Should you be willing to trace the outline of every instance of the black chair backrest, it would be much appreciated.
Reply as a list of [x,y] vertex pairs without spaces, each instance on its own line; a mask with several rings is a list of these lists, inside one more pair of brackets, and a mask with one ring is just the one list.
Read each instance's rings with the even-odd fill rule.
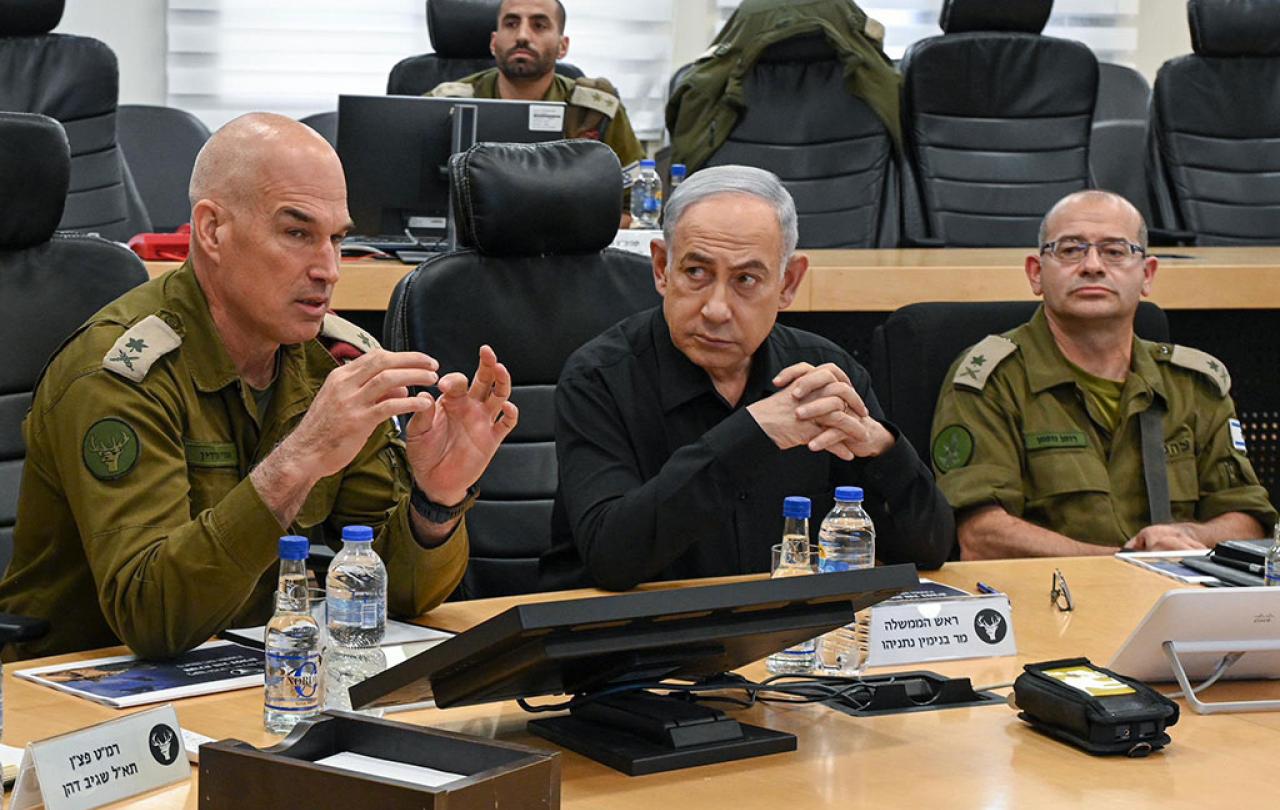
[[1090,136],[1089,157],[1093,187],[1118,193],[1138,208],[1146,222],[1152,222],[1147,179],[1148,122],[1151,94],[1151,87],[1139,72],[1127,66],[1099,62],[1098,94]]
[[[501,0],[426,0],[427,25],[433,53],[407,57],[394,66],[388,77],[387,95],[423,95],[442,82],[454,81],[495,66],[494,59],[489,49],[490,35],[494,32]],[[583,76],[583,72],[572,64],[556,63],[556,73],[575,79]]]
[[[1039,302],[1033,301],[1010,302],[959,302],[911,304],[898,309],[872,334],[871,367],[875,390],[888,418],[895,423],[924,458],[928,458],[933,414],[948,369],[961,353],[988,335],[1003,333],[1030,320]],[[1136,316],[1135,329],[1138,335],[1148,340],[1165,341],[1169,339],[1168,322],[1162,309],[1149,302],[1141,302]]]
[[160,232],[170,232],[190,221],[189,183],[196,156],[210,136],[210,130],[203,122],[187,111],[169,107],[148,105],[120,105],[117,120],[119,143],[154,229]]
[[916,41],[902,58],[904,134],[917,192],[906,203],[921,207],[927,236],[951,246],[1019,246],[1033,243],[1040,218],[1059,198],[1089,186],[1089,136],[1098,84],[1097,59],[1083,43],[1039,35],[1052,8],[1052,0],[997,2],[990,0],[946,0],[940,22],[945,34]]
[[480,483],[481,497],[467,517],[472,559],[458,594],[465,599],[536,591],[538,556],[549,547],[552,504],[558,481],[554,439],[554,390],[565,360],[577,348],[619,320],[659,302],[647,258],[607,247],[614,236],[621,211],[621,175],[617,158],[607,146],[595,141],[559,141],[535,145],[479,144],[451,161],[451,181],[459,234],[467,248],[430,259],[404,278],[393,293],[383,337],[389,349],[426,351],[440,361],[442,372],[457,370],[473,373],[480,344],[490,344],[513,375],[513,400],[520,409],[519,425],[499,450]]
[[37,380],[49,357],[84,320],[119,295],[148,278],[142,262],[124,246],[97,237],[54,233],[62,214],[71,170],[69,145],[62,127],[50,117],[18,113],[0,113],[0,207],[6,213],[0,219],[0,341],[11,349],[0,367],[0,572],[7,566],[12,553],[13,532],[25,447],[20,430]]
[[897,173],[890,136],[879,118],[866,103],[846,91],[843,65],[821,31],[781,41],[767,49],[743,79],[745,108],[730,136],[705,165],[743,164],[768,170],[779,176],[795,200],[798,216],[800,248],[896,247],[898,198]]
[[309,115],[300,119],[300,122],[310,127],[319,134],[336,149],[337,145],[338,115],[336,111],[327,111]]
[[45,114],[63,123],[71,147],[71,179],[59,229],[97,233],[122,242],[138,232],[151,229],[143,208],[127,180],[125,167],[117,142],[116,119],[118,91],[118,67],[114,52],[101,41],[90,38],[49,33],[61,20],[64,0],[0,0],[0,110]]
[[1280,244],[1280,0],[1189,0],[1187,7],[1194,53],[1170,60],[1161,67],[1155,81],[1151,122],[1159,171],[1152,179],[1159,215],[1158,225],[1194,232],[1198,244]]

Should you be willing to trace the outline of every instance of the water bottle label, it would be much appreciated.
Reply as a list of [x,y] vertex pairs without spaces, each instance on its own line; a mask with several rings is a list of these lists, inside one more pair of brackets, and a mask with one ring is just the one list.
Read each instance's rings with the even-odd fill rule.
[[647,213],[657,214],[661,208],[661,198],[656,196],[646,195],[643,199],[643,211]]
[[317,701],[320,682],[320,655],[315,652],[304,653],[300,652],[293,653],[269,650],[266,654],[266,669],[268,673],[268,685],[273,696],[290,701],[290,705],[283,706],[267,701],[270,708],[285,710],[297,710],[299,701]]
[[836,560],[829,557],[824,554],[820,554],[819,567],[819,573],[832,573],[856,570],[856,568],[851,562],[842,560]]
[[1264,584],[1271,586],[1280,586],[1280,567],[1275,568],[1268,568],[1264,575]]
[[380,599],[366,598],[340,599],[330,598],[327,605],[329,623],[362,629],[376,629],[384,625],[384,605]]

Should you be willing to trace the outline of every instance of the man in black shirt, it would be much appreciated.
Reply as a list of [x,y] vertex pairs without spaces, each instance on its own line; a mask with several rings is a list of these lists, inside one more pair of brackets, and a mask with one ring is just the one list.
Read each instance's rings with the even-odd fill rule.
[[883,417],[866,372],[848,353],[821,337],[775,323],[778,312],[790,304],[807,269],[807,257],[794,253],[798,233],[792,198],[772,173],[730,165],[699,170],[672,194],[665,214],[663,240],[651,243],[655,284],[664,304],[623,321],[578,350],[566,363],[556,393],[556,436],[560,480],[553,516],[553,546],[541,559],[540,576],[544,590],[592,584],[619,591],[649,580],[701,577],[768,571],[771,545],[780,541],[783,497],[802,494],[814,500],[813,532],[831,504],[835,485],[862,485],[878,535],[878,558],[936,568],[946,559],[955,537],[952,512],[912,447]]

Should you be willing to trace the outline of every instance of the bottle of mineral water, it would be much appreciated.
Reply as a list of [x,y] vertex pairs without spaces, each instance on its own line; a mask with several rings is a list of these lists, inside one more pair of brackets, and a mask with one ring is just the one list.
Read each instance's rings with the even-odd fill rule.
[[[351,709],[348,688],[386,669],[386,657],[380,646],[384,637],[387,599],[387,573],[384,563],[372,549],[373,531],[369,526],[354,525],[343,528],[344,546],[330,564],[326,584],[326,601],[329,644],[325,657],[326,708]],[[381,710],[370,713],[380,716]]]
[[277,733],[287,733],[302,719],[320,712],[323,696],[321,666],[321,638],[319,625],[309,610],[305,564],[309,549],[309,541],[306,537],[286,536],[279,540],[280,573],[274,614],[267,627],[264,645],[265,653],[264,724],[267,730]]
[[655,229],[659,227],[659,215],[661,211],[663,194],[661,180],[656,170],[656,162],[651,159],[640,160],[640,169],[631,189],[631,229]]
[[1264,585],[1280,587],[1280,521],[1278,521],[1274,530],[1274,539],[1271,547],[1265,556],[1264,565]]
[[[867,568],[874,566],[875,546],[875,527],[863,507],[864,492],[860,487],[842,486],[835,489],[835,504],[819,527],[819,574]],[[866,659],[869,612],[865,610],[858,613],[854,623],[828,632],[819,640],[818,667],[826,674],[849,676],[860,674]]]
[[[792,496],[784,499],[784,527],[779,557],[772,573],[772,579],[812,574],[812,563],[809,557],[809,522],[811,503],[807,497]],[[809,639],[769,656],[766,661],[766,668],[773,674],[791,674],[808,673],[813,669],[815,654],[815,640]]]
[[326,581],[326,601],[328,633],[331,644],[353,648],[376,647],[381,643],[385,633],[385,621],[387,598],[387,573],[384,563],[372,549],[373,531],[369,526],[352,525],[344,528],[341,535],[345,544],[331,562]]

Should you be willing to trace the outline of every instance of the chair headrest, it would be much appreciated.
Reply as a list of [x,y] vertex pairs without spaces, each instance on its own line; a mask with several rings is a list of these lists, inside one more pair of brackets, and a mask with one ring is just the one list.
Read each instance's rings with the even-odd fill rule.
[[62,216],[69,185],[70,171],[70,151],[67,137],[60,123],[52,118],[37,114],[0,112],[0,207],[6,212],[0,219],[0,249],[7,250],[26,248],[47,242],[55,231]]
[[1231,56],[1280,56],[1280,0],[1189,0],[1187,7],[1192,46],[1195,54],[1212,57]]
[[946,34],[970,32],[1021,32],[1038,34],[1043,30],[1052,10],[1053,0],[945,0],[941,11],[939,25]]
[[463,243],[491,256],[532,256],[597,252],[608,246],[616,235],[621,215],[622,171],[615,153],[602,142],[589,140],[562,140],[535,144],[479,143],[450,159],[451,191],[458,233]]
[[65,0],[0,0],[0,36],[32,36],[45,34],[57,27],[64,13]]
[[491,34],[495,31],[501,0],[426,0],[426,11],[428,31],[433,51],[439,56],[445,58],[491,58],[489,47]]

